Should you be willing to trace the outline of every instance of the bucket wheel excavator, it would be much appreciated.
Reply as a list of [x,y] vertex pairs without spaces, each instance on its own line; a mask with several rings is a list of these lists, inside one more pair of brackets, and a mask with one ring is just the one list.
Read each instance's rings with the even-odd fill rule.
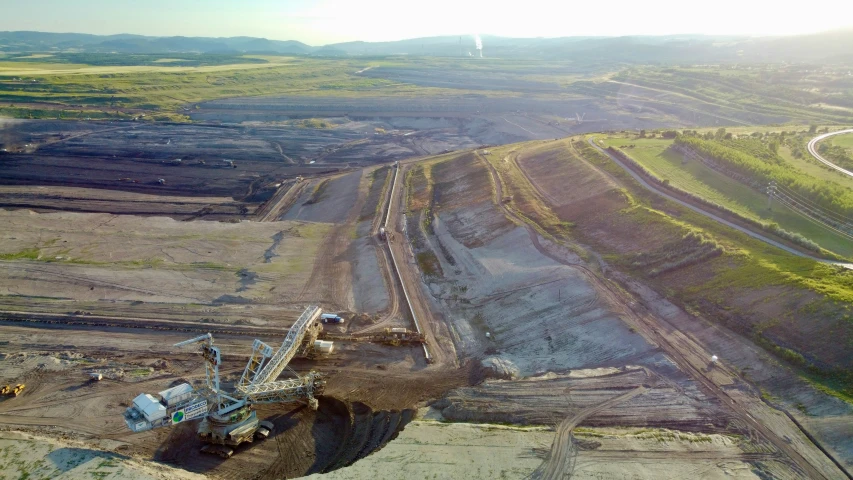
[[206,444],[201,451],[229,458],[239,444],[267,438],[273,430],[272,423],[259,420],[253,407],[257,404],[303,402],[315,411],[318,407],[317,397],[324,392],[325,380],[321,373],[312,371],[304,375],[293,374],[291,378],[278,379],[296,353],[315,341],[322,327],[318,320],[322,312],[318,306],[309,306],[290,329],[281,346],[276,350],[258,339],[254,340],[251,356],[239,380],[228,391],[221,387],[219,371],[221,354],[210,333],[176,344],[176,347],[199,344],[206,369],[206,384],[197,390],[187,382],[160,392],[157,397],[144,393],[137,396],[124,414],[125,422],[132,431],[139,432],[202,418],[198,430],[199,437]]

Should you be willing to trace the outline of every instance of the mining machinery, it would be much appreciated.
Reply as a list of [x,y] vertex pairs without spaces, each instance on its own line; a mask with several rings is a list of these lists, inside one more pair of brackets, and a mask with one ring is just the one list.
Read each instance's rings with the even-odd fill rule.
[[187,382],[160,392],[157,398],[149,394],[139,394],[123,415],[131,431],[139,432],[201,418],[197,433],[205,445],[201,451],[229,458],[238,445],[267,437],[273,430],[273,424],[258,419],[253,406],[257,404],[303,402],[316,411],[318,407],[317,396],[323,393],[325,386],[323,374],[313,371],[303,375],[293,374],[292,378],[278,379],[296,353],[312,346],[322,328],[318,320],[322,312],[318,306],[309,306],[291,328],[277,351],[260,340],[254,340],[251,356],[239,380],[227,392],[220,384],[219,367],[221,363],[221,354],[210,333],[176,344],[176,347],[200,344],[202,357],[206,368],[206,385],[196,390]]

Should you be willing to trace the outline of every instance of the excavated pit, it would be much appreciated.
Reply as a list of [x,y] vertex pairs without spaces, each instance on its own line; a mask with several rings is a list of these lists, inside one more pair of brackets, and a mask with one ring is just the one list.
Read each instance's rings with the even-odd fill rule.
[[197,422],[189,422],[178,426],[165,433],[165,438],[153,456],[153,460],[215,478],[232,478],[236,475],[246,477],[248,472],[258,472],[246,478],[290,478],[317,473],[324,473],[348,466],[380,449],[397,436],[415,415],[415,410],[374,410],[362,402],[348,402],[326,396],[320,398],[320,408],[315,412],[303,406],[286,410],[262,406],[257,409],[259,418],[270,421],[275,425],[275,431],[268,439],[241,445],[228,460],[199,452],[203,445],[196,434]]

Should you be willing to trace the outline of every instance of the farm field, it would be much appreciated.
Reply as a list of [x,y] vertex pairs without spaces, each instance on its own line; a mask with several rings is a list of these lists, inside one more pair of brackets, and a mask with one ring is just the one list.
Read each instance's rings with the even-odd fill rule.
[[851,152],[853,152],[853,134],[843,134],[837,136],[831,137],[829,140],[832,144],[840,146],[846,149]]

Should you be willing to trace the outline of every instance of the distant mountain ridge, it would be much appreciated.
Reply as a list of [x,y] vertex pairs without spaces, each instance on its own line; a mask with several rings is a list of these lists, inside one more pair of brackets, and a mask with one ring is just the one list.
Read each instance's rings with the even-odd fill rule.
[[[482,35],[485,57],[596,61],[632,63],[775,62],[795,62],[852,61],[853,28],[808,35],[784,37],[709,36],[695,35],[535,38],[513,38]],[[390,55],[461,56],[476,55],[473,38],[469,36],[439,36],[384,42],[347,42],[314,47],[295,40],[283,41],[252,37],[159,37],[125,34],[104,36],[87,34],[17,31],[0,33],[0,51],[9,54],[48,53],[52,52],[79,53],[165,54],[172,53],[227,54],[266,54],[340,56],[385,56]]]
[[316,48],[297,41],[281,41],[252,37],[230,37],[224,38],[171,36],[173,37],[157,37],[123,34],[105,36],[86,34],[18,31],[16,32],[0,32],[0,51],[20,53],[66,52],[77,53],[121,53],[144,54],[184,53],[226,54],[249,53],[303,54],[309,53]]

